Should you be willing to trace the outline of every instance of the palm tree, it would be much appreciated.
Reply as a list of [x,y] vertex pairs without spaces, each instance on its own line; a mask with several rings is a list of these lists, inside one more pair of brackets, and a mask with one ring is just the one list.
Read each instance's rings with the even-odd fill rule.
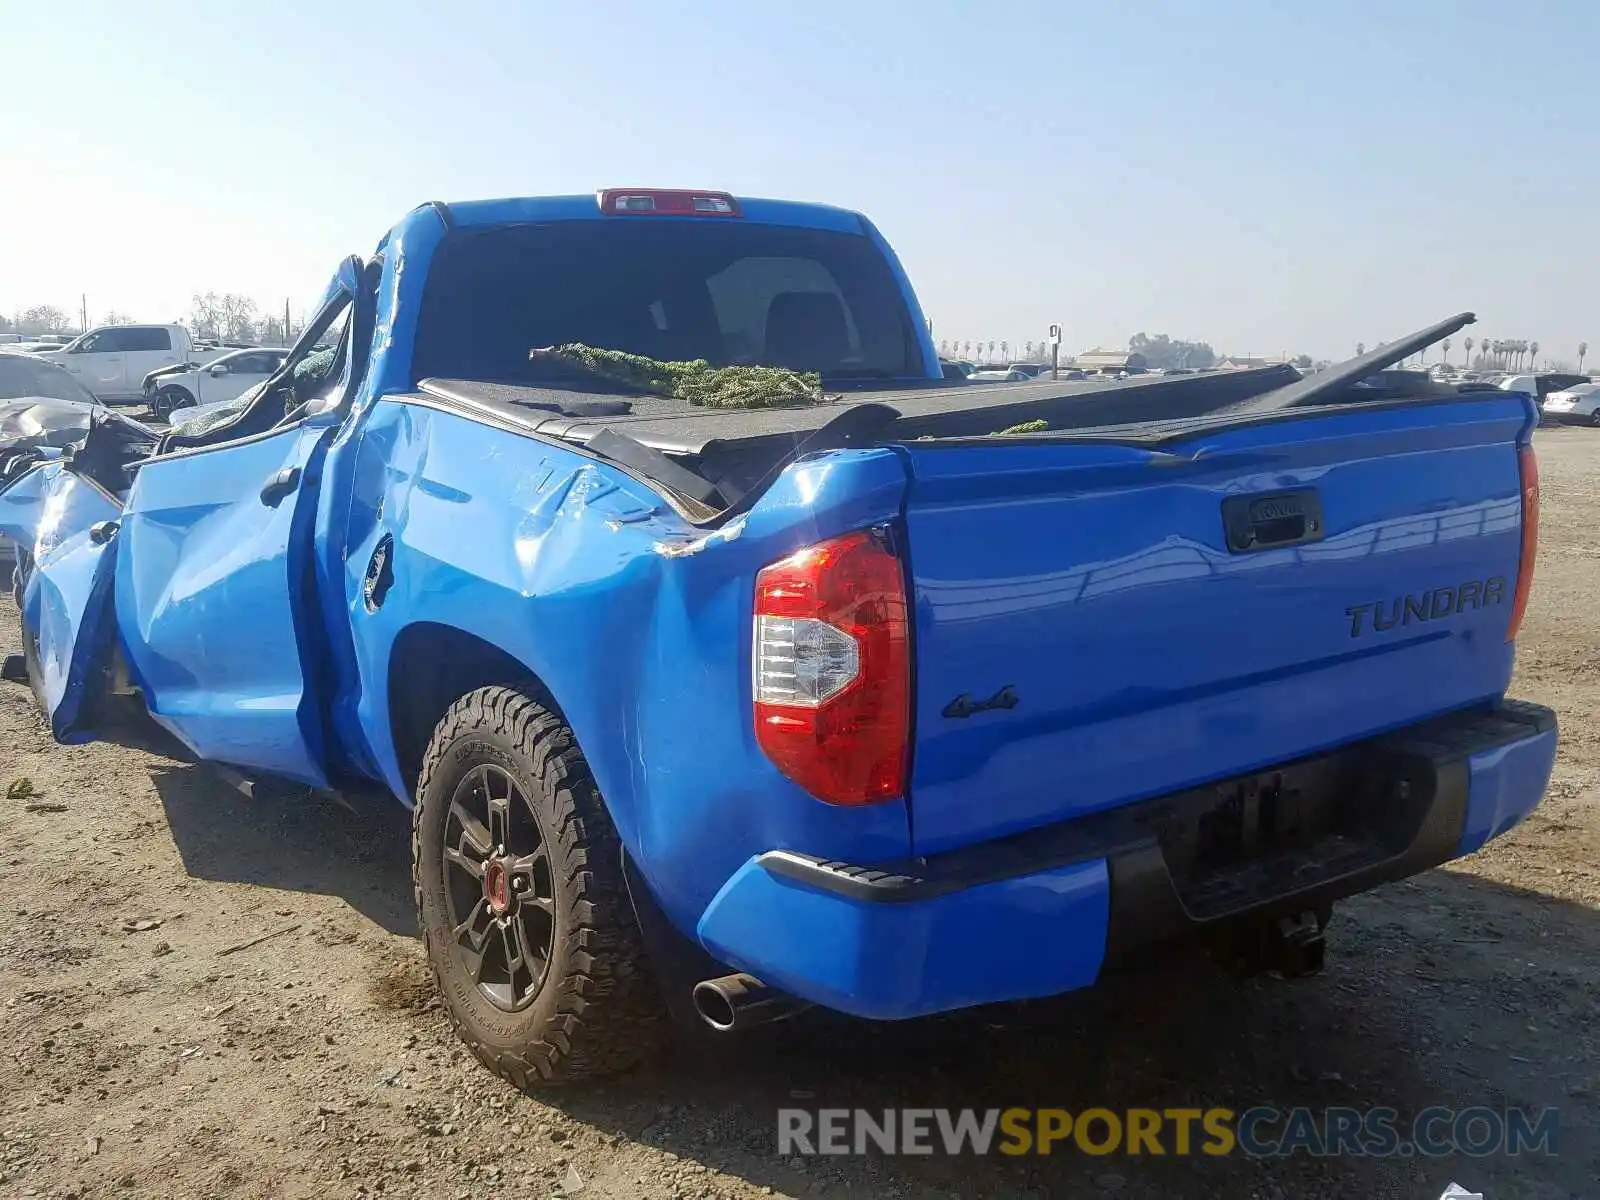
[[1464,339],[1465,357],[1465,365],[1469,370],[1472,365],[1472,359],[1471,354],[1474,344],[1474,340],[1470,335]]
[[1531,369],[1537,370],[1537,357],[1539,349],[1539,344],[1536,340],[1529,343],[1529,365]]
[[1448,367],[1449,363],[1449,352],[1451,348],[1451,340],[1447,338],[1443,340],[1441,344],[1442,360],[1443,365]]
[[1360,357],[1365,354],[1366,349],[1364,343],[1358,342],[1356,349],[1356,356]]
[[1579,342],[1578,351],[1578,373],[1583,373],[1583,362],[1588,349],[1587,342]]

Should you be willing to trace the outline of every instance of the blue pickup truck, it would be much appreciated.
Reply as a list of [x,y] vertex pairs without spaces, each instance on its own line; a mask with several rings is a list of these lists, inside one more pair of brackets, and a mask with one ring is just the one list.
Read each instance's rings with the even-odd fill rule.
[[[0,447],[0,532],[16,544],[24,652],[6,673],[32,686],[58,740],[163,738],[173,754],[330,793],[379,784],[412,809],[419,924],[448,1012],[482,1061],[524,1087],[627,1069],[681,1016],[731,1031],[815,1007],[893,1020],[1080,989],[1188,939],[1254,968],[1314,971],[1335,901],[1471,852],[1520,821],[1542,797],[1557,746],[1552,712],[1505,698],[1533,570],[1538,496],[1529,399],[1426,382],[1374,387],[1384,368],[1472,320],[1468,313],[1304,380],[1290,368],[1166,379],[994,385],[945,379],[906,274],[873,224],[848,210],[711,193],[641,190],[418,207],[365,258],[348,258],[281,372],[225,410],[165,432],[92,416],[65,453]],[[821,378],[815,401],[716,408],[598,374],[543,348],[577,344],[657,361],[776,367]]]

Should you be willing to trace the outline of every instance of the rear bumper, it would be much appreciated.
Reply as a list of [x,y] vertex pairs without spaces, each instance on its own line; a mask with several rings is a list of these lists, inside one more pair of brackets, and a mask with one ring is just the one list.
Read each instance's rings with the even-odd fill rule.
[[[1092,985],[1113,962],[1137,956],[1170,939],[1200,935],[1241,922],[1319,907],[1467,854],[1517,824],[1541,799],[1553,765],[1557,739],[1555,715],[1540,706],[1511,702],[1493,711],[1453,715],[1275,772],[1118,808],[1067,823],[905,864],[868,868],[777,850],[753,857],[725,884],[700,918],[697,935],[713,956],[794,995],[859,1017],[899,1019],[987,1003],[1049,996]],[[1225,803],[1258,812],[1263,779],[1280,788],[1312,785],[1320,776],[1348,783],[1324,805],[1336,825],[1304,842],[1219,864],[1195,859],[1195,836]]]

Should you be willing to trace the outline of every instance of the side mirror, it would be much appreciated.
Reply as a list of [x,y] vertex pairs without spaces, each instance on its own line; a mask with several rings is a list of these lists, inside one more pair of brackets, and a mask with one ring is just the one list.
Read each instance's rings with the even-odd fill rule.
[[219,378],[231,374],[231,368],[225,364],[217,364],[209,367],[207,372],[213,377]]

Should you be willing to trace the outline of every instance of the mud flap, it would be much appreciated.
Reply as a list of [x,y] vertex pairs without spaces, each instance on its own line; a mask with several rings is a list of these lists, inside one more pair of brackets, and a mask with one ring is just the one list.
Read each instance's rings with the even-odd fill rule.
[[0,532],[15,540],[27,554],[29,565],[21,590],[23,636],[27,640],[30,680],[49,719],[53,736],[60,742],[82,742],[94,737],[87,721],[102,688],[115,624],[111,618],[116,532],[121,507],[100,488],[52,463],[31,473],[5,494],[6,506]]

